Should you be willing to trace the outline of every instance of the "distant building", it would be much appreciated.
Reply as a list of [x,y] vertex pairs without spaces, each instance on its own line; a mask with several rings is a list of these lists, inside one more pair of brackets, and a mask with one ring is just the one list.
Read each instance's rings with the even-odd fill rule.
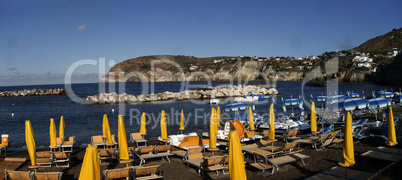
[[198,69],[200,67],[198,66],[190,66],[190,70],[192,71]]
[[360,62],[358,63],[366,62],[371,63],[373,62],[373,58],[370,58],[363,53],[361,54],[363,55],[356,55],[352,61],[355,62]]
[[363,63],[359,63],[358,62],[357,67],[366,67],[370,68],[371,66],[371,64],[367,62],[361,62]]

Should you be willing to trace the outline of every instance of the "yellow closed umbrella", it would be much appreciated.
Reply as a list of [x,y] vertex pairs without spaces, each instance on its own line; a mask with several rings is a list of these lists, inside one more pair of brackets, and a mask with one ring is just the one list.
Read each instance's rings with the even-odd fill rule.
[[142,135],[146,135],[146,115],[144,111],[142,114],[140,126],[140,134]]
[[274,111],[274,107],[272,103],[270,106],[270,114],[269,121],[270,119],[269,132],[269,139],[274,140],[275,138],[275,122]]
[[86,150],[81,168],[80,174],[79,176],[79,180],[100,180],[100,166],[98,152],[97,146],[89,144],[88,143],[88,148],[87,146]]
[[218,106],[216,112],[217,110],[217,117],[218,115],[217,123],[218,121],[217,127],[218,127],[222,126],[220,125],[221,117],[221,113],[220,106]]
[[119,115],[118,118],[118,140],[119,152],[119,156],[121,160],[129,160],[129,155],[128,151],[127,138],[126,133],[124,120],[123,115]]
[[233,180],[246,180],[247,178],[246,172],[245,169],[245,165],[242,152],[239,136],[235,130],[229,132],[229,150],[228,148],[229,153],[228,157],[229,159],[228,163],[229,169],[230,179]]
[[50,148],[57,148],[56,139],[57,134],[56,129],[55,123],[53,118],[50,118],[49,137],[50,135]]
[[310,112],[311,119],[310,123],[311,127],[311,132],[313,133],[317,132],[317,122],[316,118],[315,105],[313,101],[311,101],[311,114]]
[[212,108],[211,110],[210,125],[209,144],[209,148],[214,149],[218,148],[216,146],[216,132],[217,134],[216,129],[216,112],[215,108]]
[[166,120],[165,111],[163,110],[162,109],[161,114],[160,126],[161,128],[161,138],[162,140],[166,140],[167,138],[167,133]]
[[254,119],[253,112],[251,106],[249,106],[249,124],[250,128],[248,128],[252,131],[256,130],[255,129],[254,124]]
[[344,142],[343,151],[344,163],[338,163],[343,167],[350,167],[354,165],[355,164],[354,149],[353,139],[352,124],[352,120],[351,115],[349,110],[347,113],[345,125],[344,136]]
[[179,130],[181,131],[185,130],[184,127],[184,117],[183,108],[181,111],[180,121],[180,125]]
[[59,138],[63,139],[64,138],[64,134],[65,126],[64,116],[61,116],[60,120],[59,131]]
[[25,123],[25,137],[27,148],[31,162],[32,167],[36,166],[36,147],[34,135],[31,122],[28,120],[26,120]]
[[111,135],[110,126],[107,115],[105,114],[104,113],[103,121],[102,125],[103,137],[105,137],[107,144],[113,144],[113,141]]
[[393,146],[398,144],[396,137],[395,127],[394,123],[393,112],[391,107],[388,107],[388,140],[387,145],[389,146]]

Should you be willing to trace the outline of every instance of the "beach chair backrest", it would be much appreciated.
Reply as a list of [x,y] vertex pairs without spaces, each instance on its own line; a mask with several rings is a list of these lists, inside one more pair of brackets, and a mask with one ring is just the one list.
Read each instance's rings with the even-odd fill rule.
[[330,133],[325,133],[327,134],[324,134],[321,136],[320,137],[317,141],[317,142],[320,141],[324,141],[329,137]]
[[104,138],[102,135],[98,135],[96,136],[92,136],[91,139],[93,144],[105,143]]
[[67,153],[65,152],[54,152],[53,155],[55,159],[68,159],[69,157]]
[[148,154],[153,152],[154,148],[154,146],[150,146],[146,147],[140,147],[139,152],[139,154]]
[[74,138],[76,137],[73,136],[68,136],[70,137],[65,137],[64,140],[66,142],[74,142]]
[[172,145],[159,145],[157,149],[157,153],[162,152],[168,152],[172,149]]
[[215,165],[216,158],[214,157],[210,157],[208,158],[204,158],[202,164],[203,167],[207,167],[210,166]]
[[6,168],[5,173],[6,173],[5,175],[6,179],[15,180],[28,180],[32,179],[30,177],[30,171],[17,171],[7,170]]
[[203,147],[200,147],[196,148],[192,148],[188,150],[188,154],[192,154],[201,153],[203,151]]
[[298,143],[298,141],[292,141],[294,142],[286,143],[283,149],[284,154],[285,153],[291,151],[295,146],[296,148],[296,146]]
[[119,169],[109,169],[105,170],[105,172],[107,179],[119,179],[123,178],[130,177],[131,169],[133,168],[123,168]]
[[60,172],[38,172],[34,173],[34,175],[36,179],[37,180],[60,180],[61,178]]
[[49,151],[44,151],[42,152],[36,152],[36,157],[39,158],[51,158],[52,156],[51,157],[51,152]]
[[135,175],[136,177],[140,176],[144,176],[156,174],[157,171],[160,166],[161,165],[153,165],[155,166],[139,167],[135,170]]
[[336,131],[335,131],[331,133],[331,138],[336,138],[336,136],[342,131],[340,130]]
[[140,133],[131,133],[131,136],[133,140],[135,140],[142,139],[142,137]]
[[60,145],[63,144],[63,139],[59,137],[56,137],[56,145]]
[[193,154],[189,154],[188,156],[188,159],[200,159],[204,158],[204,155],[201,153],[197,153]]
[[287,135],[287,137],[293,137],[297,135],[298,131],[298,129],[293,129],[289,131]]
[[112,149],[99,149],[99,156],[104,157],[109,157],[114,155],[114,153],[115,149],[111,148]]

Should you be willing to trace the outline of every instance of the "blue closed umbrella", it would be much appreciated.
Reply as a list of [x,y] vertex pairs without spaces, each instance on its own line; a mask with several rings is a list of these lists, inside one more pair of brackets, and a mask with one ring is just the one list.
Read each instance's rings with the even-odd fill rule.
[[245,103],[233,103],[235,104],[230,104],[226,106],[225,106],[224,110],[227,111],[234,111],[243,110],[249,107],[249,105]]
[[382,91],[378,91],[377,94],[378,97],[387,98],[391,98],[395,95],[393,93],[386,90],[380,90]]

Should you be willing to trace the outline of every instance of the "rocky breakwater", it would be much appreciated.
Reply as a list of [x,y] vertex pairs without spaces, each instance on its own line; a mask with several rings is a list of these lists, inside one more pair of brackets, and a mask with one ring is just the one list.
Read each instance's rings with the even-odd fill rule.
[[39,89],[26,90],[26,89],[19,91],[8,91],[0,92],[0,97],[14,97],[33,96],[43,96],[62,95],[67,95],[67,91],[63,89],[58,88],[56,89],[47,89],[43,90]]
[[214,87],[210,86],[206,87],[198,88],[192,90],[188,90],[180,92],[170,92],[168,91],[160,93],[142,94],[138,95],[126,94],[117,94],[116,92],[108,93],[103,93],[87,97],[83,99],[83,102],[87,104],[102,104],[125,103],[150,102],[153,101],[180,100],[199,100],[215,98],[223,98],[244,96],[251,92],[254,94],[275,95],[279,93],[275,88],[271,88],[267,89],[266,87],[271,87],[266,85],[240,85],[236,86],[230,85],[221,85]]

